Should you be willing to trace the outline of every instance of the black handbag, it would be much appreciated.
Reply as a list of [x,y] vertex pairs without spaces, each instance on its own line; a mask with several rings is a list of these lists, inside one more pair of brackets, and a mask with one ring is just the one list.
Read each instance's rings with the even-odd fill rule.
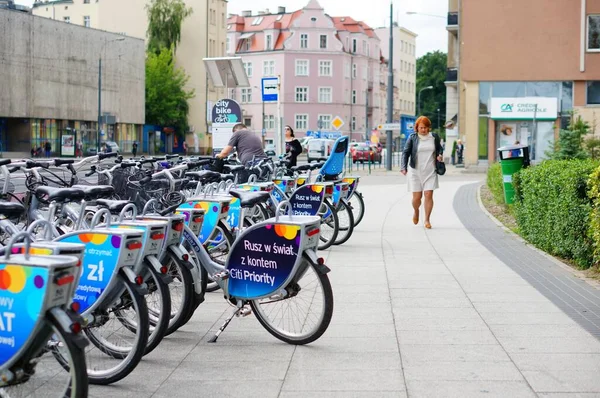
[[444,175],[446,172],[446,167],[444,162],[442,161],[437,161],[436,159],[436,171],[438,175]]

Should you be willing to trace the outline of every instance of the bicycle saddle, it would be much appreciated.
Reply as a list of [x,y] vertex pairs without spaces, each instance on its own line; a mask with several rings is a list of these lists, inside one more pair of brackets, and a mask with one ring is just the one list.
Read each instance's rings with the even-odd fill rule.
[[270,193],[265,191],[260,193],[260,191],[252,192],[241,190],[232,189],[229,192],[230,195],[239,199],[240,201],[240,206],[245,208],[252,207],[257,204],[266,202],[270,197]]
[[81,200],[85,198],[85,194],[83,190],[78,188],[60,188],[45,186],[41,186],[35,189],[35,194],[37,198],[43,201],[65,203],[73,201],[77,201]]
[[290,170],[295,171],[306,171],[311,169],[313,167],[309,164],[304,164],[306,165],[295,166],[290,168]]
[[221,174],[220,179],[222,180],[220,181],[234,180],[235,178],[236,177],[232,174]]
[[8,218],[17,217],[24,213],[25,209],[23,205],[19,203],[15,202],[0,202],[0,215],[4,216]]
[[130,203],[132,203],[130,201],[126,200],[114,200],[100,199],[96,201],[96,204],[101,207],[106,208],[112,213],[120,213],[124,207]]
[[223,168],[228,170],[232,173],[245,169],[245,166],[243,165],[224,165]]
[[320,162],[318,163],[312,164],[310,169],[313,170],[321,168],[326,163],[324,162]]
[[220,179],[221,175],[220,173],[208,170],[201,170],[203,171],[193,172],[187,172],[186,171],[185,176],[191,178],[195,180],[212,180],[217,181]]
[[102,198],[107,198],[113,195],[115,191],[113,187],[109,185],[90,186],[78,185],[74,185],[73,188],[82,189],[85,195],[85,200],[94,200]]

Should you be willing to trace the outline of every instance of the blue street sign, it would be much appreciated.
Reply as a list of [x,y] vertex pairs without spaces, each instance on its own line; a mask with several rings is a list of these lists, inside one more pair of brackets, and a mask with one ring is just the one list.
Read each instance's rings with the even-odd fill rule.
[[321,138],[321,132],[319,131],[307,131],[306,134],[307,137],[320,138]]
[[332,139],[336,139],[340,137],[341,137],[341,133],[337,132],[324,132],[322,134],[324,138]]
[[262,101],[267,102],[278,101],[278,77],[268,77],[266,78],[262,78],[261,82],[262,88]]

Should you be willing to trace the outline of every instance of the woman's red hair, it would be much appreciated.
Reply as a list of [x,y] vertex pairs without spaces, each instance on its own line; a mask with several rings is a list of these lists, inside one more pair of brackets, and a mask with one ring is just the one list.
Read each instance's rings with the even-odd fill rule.
[[431,128],[432,123],[431,123],[430,119],[425,116],[420,116],[416,121],[414,127],[414,131],[417,132],[418,132],[419,125],[422,124],[426,127]]

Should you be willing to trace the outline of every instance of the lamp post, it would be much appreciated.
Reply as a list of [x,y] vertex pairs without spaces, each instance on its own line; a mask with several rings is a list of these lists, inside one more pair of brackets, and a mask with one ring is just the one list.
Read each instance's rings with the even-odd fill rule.
[[418,98],[418,110],[417,115],[420,115],[420,107],[421,103],[420,100],[421,92],[425,90],[433,89],[433,86],[428,86],[426,87],[425,87],[420,90],[419,89]]
[[98,115],[97,138],[97,155],[100,151],[100,133],[102,126],[102,110],[101,106],[102,76],[102,54],[105,49],[107,44],[118,41],[124,41],[125,39],[124,37],[120,37],[109,41],[105,41],[103,45],[99,54],[99,63],[98,86]]
[[438,121],[437,126],[441,133],[440,118],[440,110],[438,107],[437,112],[437,119]]

